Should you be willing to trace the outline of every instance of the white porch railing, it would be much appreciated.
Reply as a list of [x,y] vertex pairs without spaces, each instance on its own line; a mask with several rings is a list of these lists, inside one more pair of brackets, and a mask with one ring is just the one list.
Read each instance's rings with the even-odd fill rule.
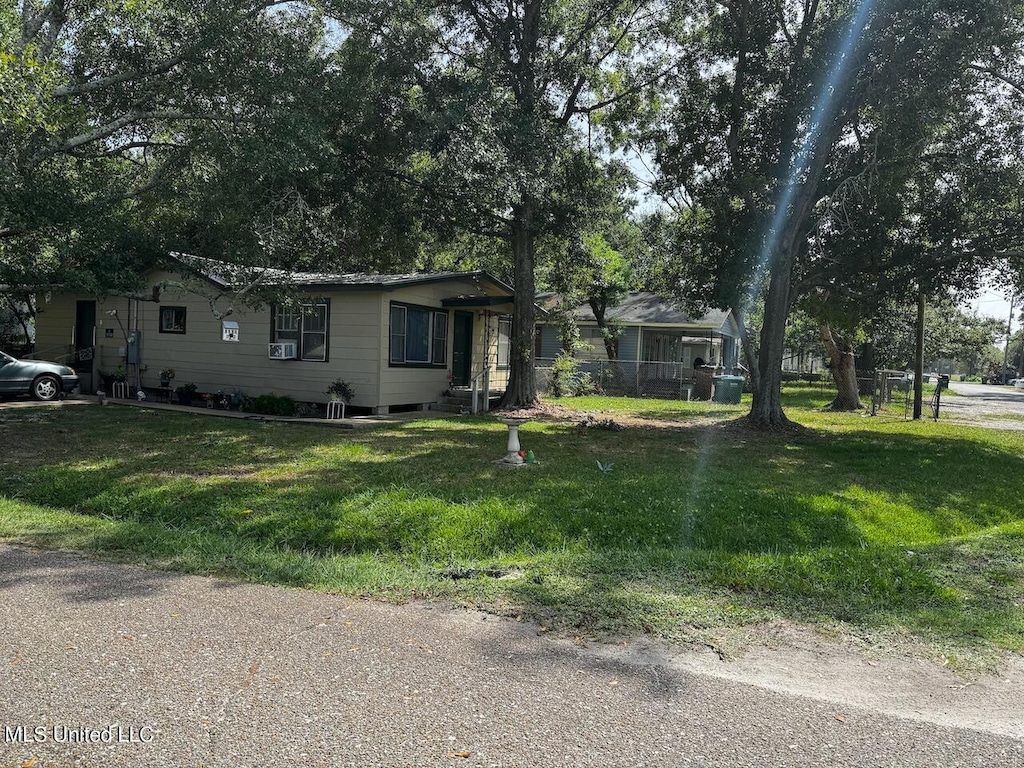
[[509,379],[509,371],[501,368],[496,370],[492,367],[480,369],[472,378],[469,386],[471,398],[471,405],[472,413],[487,412],[490,408],[490,399],[497,392],[503,392],[507,386]]
[[484,367],[473,376],[471,382],[471,412],[475,415],[481,411],[480,402],[480,395],[481,385],[484,393],[482,411],[489,411],[490,385],[490,367]]
[[76,350],[68,345],[60,346],[42,350],[37,350],[25,355],[23,359],[30,359],[45,360],[51,362],[63,364],[72,364],[75,362],[83,360],[91,360],[93,356],[94,347],[86,347],[76,351]]

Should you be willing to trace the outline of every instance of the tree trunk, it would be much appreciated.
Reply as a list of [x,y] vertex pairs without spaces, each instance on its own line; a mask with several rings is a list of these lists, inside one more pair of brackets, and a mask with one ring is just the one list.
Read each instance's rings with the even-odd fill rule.
[[27,321],[32,312],[32,301],[31,297],[26,295],[23,300],[27,310],[23,312],[11,296],[5,297],[9,307],[21,326],[23,332],[24,344],[27,348],[31,341],[31,337]]
[[789,297],[793,258],[792,239],[787,238],[788,246],[782,246],[779,259],[771,269],[771,277],[766,301],[758,354],[757,379],[753,391],[753,401],[748,420],[753,426],[766,429],[791,428],[795,425],[784,414],[781,403],[782,365],[785,342],[785,328],[789,310]]
[[618,361],[618,354],[619,340],[618,336],[612,334],[608,324],[606,315],[607,307],[604,302],[591,298],[588,303],[595,317],[598,327],[602,332],[603,341],[607,357],[609,361],[614,362]]
[[750,381],[751,391],[756,393],[760,388],[760,381],[757,352],[753,345],[751,330],[747,325],[744,313],[738,305],[732,305],[731,310],[739,328],[741,348]]
[[532,201],[524,200],[513,209],[512,244],[514,264],[514,276],[513,281],[514,295],[512,329],[510,344],[510,375],[508,384],[500,404],[502,408],[530,407],[537,403],[536,377],[533,356],[535,328],[535,288],[536,230],[534,205]]
[[862,409],[857,378],[854,351],[848,337],[835,333],[827,324],[820,327],[820,336],[828,354],[832,376],[838,391],[836,398],[826,407],[829,411],[857,411]]

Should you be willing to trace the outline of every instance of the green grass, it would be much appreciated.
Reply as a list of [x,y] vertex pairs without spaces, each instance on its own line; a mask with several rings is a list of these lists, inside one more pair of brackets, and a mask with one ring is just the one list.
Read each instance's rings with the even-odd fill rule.
[[[946,651],[1024,650],[1024,522],[1020,494],[1024,465],[1024,434],[811,410],[830,400],[829,391],[807,386],[787,389],[791,416],[809,427],[798,435],[763,435],[722,425],[748,406],[579,397],[562,403],[635,425],[620,431],[532,421],[522,428],[523,447],[535,450],[540,465],[513,469],[493,463],[504,451],[506,429],[489,417],[415,421],[358,430],[227,420],[125,407],[0,410],[0,442],[18,449],[0,467],[0,538],[50,547],[74,548],[172,569],[394,599],[439,595],[500,612],[520,613],[576,634],[649,632],[673,640],[720,637],[723,632],[777,617],[894,636],[909,634]],[[643,419],[673,422],[669,429],[643,425]],[[615,464],[603,473],[596,462]]]

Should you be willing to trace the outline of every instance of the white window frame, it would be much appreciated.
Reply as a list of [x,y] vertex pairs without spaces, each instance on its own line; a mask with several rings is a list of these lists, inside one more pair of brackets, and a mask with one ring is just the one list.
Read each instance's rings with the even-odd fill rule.
[[[296,305],[274,305],[270,339],[271,343],[292,342],[296,344],[296,359],[311,362],[328,362],[330,304],[325,300],[302,302]],[[323,329],[310,331],[305,330],[305,319],[309,310],[319,310],[323,311]],[[306,339],[312,336],[323,336],[322,356],[311,356],[307,351],[312,345]]]
[[496,366],[500,370],[506,370],[510,368],[511,349],[512,317],[501,317],[498,319],[497,332]]

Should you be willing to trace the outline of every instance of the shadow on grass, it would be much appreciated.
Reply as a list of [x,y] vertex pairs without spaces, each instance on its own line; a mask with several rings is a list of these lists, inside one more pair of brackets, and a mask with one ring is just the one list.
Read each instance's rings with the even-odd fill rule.
[[[1019,478],[1024,467],[1019,442],[995,442],[949,431],[928,435],[862,430],[836,437],[812,432],[795,439],[709,429],[590,431],[581,438],[572,426],[530,423],[521,438],[541,459],[539,466],[511,469],[493,463],[504,451],[504,427],[488,419],[416,422],[353,433],[313,427],[225,422],[133,411],[112,422],[101,409],[82,409],[46,423],[23,422],[18,433],[49,447],[0,470],[0,493],[25,503],[0,523],[9,536],[179,564],[186,570],[222,572],[248,579],[359,592],[462,594],[474,599],[505,595],[583,627],[607,624],[668,634],[672,625],[735,621],[768,613],[870,624],[901,624],[967,642],[974,636],[1018,648],[1024,635],[1012,590],[1021,584],[1019,548],[1004,552],[1003,588],[991,589],[982,560],[995,544],[979,543],[981,555],[971,555],[956,538],[986,533],[999,547],[1010,535],[997,527],[1020,525]],[[506,582],[478,579],[455,586],[438,574],[454,563],[476,568],[521,568],[529,577]],[[70,513],[56,522],[45,517],[53,509]],[[57,424],[66,431],[58,444],[51,437]],[[986,617],[980,629],[972,627],[979,610]]]

